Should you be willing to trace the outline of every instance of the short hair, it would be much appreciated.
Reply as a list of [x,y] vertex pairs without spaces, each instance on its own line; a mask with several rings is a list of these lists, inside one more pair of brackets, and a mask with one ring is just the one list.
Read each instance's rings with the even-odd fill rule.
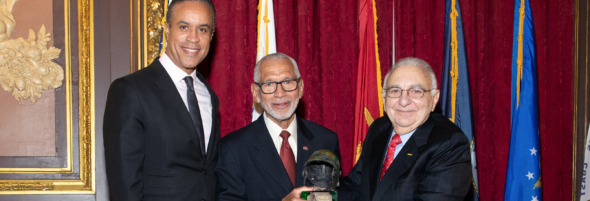
[[298,66],[295,60],[291,57],[283,53],[272,53],[274,54],[269,54],[260,59],[256,64],[254,71],[254,82],[260,82],[261,74],[260,76],[259,68],[262,62],[266,60],[277,60],[286,59],[290,60],[293,65],[296,77],[297,77],[297,79],[301,77],[300,73],[298,69]]
[[171,2],[168,8],[166,15],[166,22],[170,24],[173,14],[173,7],[177,4],[184,2],[200,2],[204,3],[212,10],[213,14],[213,19],[212,30],[215,30],[216,22],[216,11],[213,2],[210,0],[171,0]]
[[[386,75],[383,84],[383,90],[385,90],[387,86],[386,85],[389,77],[394,69],[401,66],[413,66],[421,68],[427,71],[431,79],[431,84],[432,88],[429,90],[432,90],[430,94],[434,94],[437,89],[437,81],[436,76],[433,71],[430,65],[425,61],[421,59],[412,57],[408,57],[399,60],[392,66]],[[385,91],[383,91],[383,96],[385,99]]]

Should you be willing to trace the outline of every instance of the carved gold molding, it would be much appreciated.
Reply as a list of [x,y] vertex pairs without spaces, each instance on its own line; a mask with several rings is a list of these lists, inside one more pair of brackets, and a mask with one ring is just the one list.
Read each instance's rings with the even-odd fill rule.
[[[65,64],[66,72],[65,76],[66,104],[66,115],[67,132],[66,137],[67,145],[66,150],[67,148],[67,160],[66,167],[56,168],[0,168],[0,173],[29,173],[33,174],[56,173],[72,173],[72,115],[72,95],[71,90],[72,86],[71,71],[71,62],[70,19],[70,7],[69,0],[64,0],[64,23],[65,33],[64,31],[65,39]],[[0,182],[4,182],[8,180],[0,180]],[[4,194],[1,190],[0,194]]]
[[[133,47],[131,52],[132,56],[131,67],[131,72],[135,71],[133,66],[137,67],[137,70],[148,66],[155,58],[159,56],[160,44],[160,40],[165,37],[163,32],[165,20],[165,15],[164,15],[168,0],[130,0],[131,6],[131,11],[132,15],[130,17],[132,29],[131,38],[131,46]],[[133,36],[134,37],[133,25],[137,28],[136,32],[137,36],[137,44],[134,44]],[[134,65],[133,58],[137,59],[137,65]],[[133,17],[133,12],[137,12],[137,18]]]
[[94,91],[94,37],[93,0],[77,0],[78,20],[78,41],[71,41],[70,34],[70,2],[75,0],[64,0],[65,38],[65,49],[66,85],[67,143],[67,166],[63,168],[0,168],[0,173],[45,174],[70,174],[75,173],[72,167],[73,160],[72,151],[72,129],[76,128],[73,124],[71,115],[76,108],[72,108],[72,94],[71,90],[72,86],[71,71],[71,47],[72,43],[78,43],[79,55],[79,80],[79,143],[79,164],[80,170],[79,175],[79,179],[67,180],[0,180],[0,194],[94,194],[96,189],[95,162],[95,127],[94,116],[95,112]]
[[82,187],[86,184],[79,180],[17,180],[4,180],[0,182],[0,195],[3,194],[93,194],[96,193],[92,190],[84,190]]
[[154,59],[159,56],[159,52],[160,42],[163,34],[162,32],[164,24],[165,19],[164,12],[165,0],[148,0],[147,3],[148,7],[147,12],[147,36],[148,40],[147,51],[147,64],[146,66],[153,62]]
[[54,188],[53,182],[0,182],[0,191],[30,191],[34,190],[38,191],[53,190]]
[[11,33],[12,31],[15,27],[16,23],[14,18],[11,12],[13,8],[13,7],[17,0],[0,0],[1,4],[0,5],[0,37],[0,41],[4,41],[10,38]]
[[37,98],[41,98],[42,94],[42,90],[54,89],[60,87],[64,78],[64,73],[62,68],[52,60],[58,58],[61,50],[54,47],[47,48],[47,42],[51,40],[50,33],[46,33],[45,25],[42,25],[37,35],[33,30],[29,30],[29,36],[27,40],[21,38],[8,40],[16,23],[11,11],[17,0],[0,0],[0,85],[5,91],[11,92],[20,105],[21,99],[30,99],[31,102],[35,103]]
[[94,56],[93,52],[94,48],[93,13],[93,0],[79,0],[79,6],[78,8],[80,21],[82,22],[82,26],[79,26],[80,42],[79,40],[80,58],[80,130],[80,176],[84,185],[81,190],[88,190],[93,191],[95,183],[95,178],[94,171],[95,167],[94,148],[94,122],[93,118],[94,110]]

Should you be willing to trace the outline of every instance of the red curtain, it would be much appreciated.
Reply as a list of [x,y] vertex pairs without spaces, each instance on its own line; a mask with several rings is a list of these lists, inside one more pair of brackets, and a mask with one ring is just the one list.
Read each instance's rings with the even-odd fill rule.
[[[340,1],[336,2],[327,0],[320,1],[312,0],[274,0],[274,8],[278,51],[291,56],[297,61],[304,83],[304,95],[298,106],[297,115],[325,126],[338,133],[342,155],[342,164],[351,164],[354,97],[358,59],[357,2],[353,0]],[[214,0],[217,12],[217,26],[212,49],[206,65],[211,66],[198,69],[204,73],[220,100],[221,131],[223,136],[246,125],[251,122],[252,100],[250,85],[253,81],[253,71],[255,66],[257,21],[257,1],[234,1]],[[344,172],[347,173],[351,167],[344,166]]]
[[[290,55],[298,62],[305,85],[304,95],[297,111],[298,115],[327,127],[338,133],[342,155],[342,164],[350,164],[352,149],[354,98],[359,48],[358,37],[357,0],[274,0],[278,51]],[[476,147],[478,162],[480,197],[482,201],[502,200],[510,139],[510,103],[511,61],[514,8],[514,0],[459,0],[464,27],[472,95]],[[543,0],[531,2],[535,31],[539,101],[540,149],[544,200],[570,200],[572,189],[572,149],[573,67],[573,0]],[[250,91],[256,54],[257,10],[257,0],[242,1],[214,0],[217,11],[217,26],[210,56],[199,70],[204,73],[220,99],[220,112],[222,136],[251,123],[252,99]],[[430,63],[439,78],[442,70],[444,25],[444,1],[416,0],[408,1],[375,0],[377,4],[379,53],[384,76],[392,62],[392,8],[395,3],[396,59],[411,56],[421,58]],[[345,175],[351,169],[348,165],[343,165]]]
[[[297,114],[312,121],[323,125],[338,133],[342,158],[341,164],[352,164],[352,151],[354,147],[352,142],[354,126],[353,119],[359,48],[358,33],[357,0],[336,1],[322,0],[274,0],[277,39],[277,50],[293,57],[298,63],[305,85],[304,95],[299,105]],[[347,173],[351,167],[347,165],[343,165],[343,169]]]

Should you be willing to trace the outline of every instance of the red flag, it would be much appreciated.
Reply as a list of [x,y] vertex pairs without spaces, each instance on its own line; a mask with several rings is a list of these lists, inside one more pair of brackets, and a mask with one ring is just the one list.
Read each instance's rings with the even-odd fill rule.
[[359,11],[358,15],[359,21],[359,37],[360,47],[357,82],[354,120],[355,126],[354,134],[353,165],[355,164],[362,151],[362,145],[369,127],[373,120],[383,115],[382,79],[378,52],[376,22],[377,22],[375,0],[359,0]]

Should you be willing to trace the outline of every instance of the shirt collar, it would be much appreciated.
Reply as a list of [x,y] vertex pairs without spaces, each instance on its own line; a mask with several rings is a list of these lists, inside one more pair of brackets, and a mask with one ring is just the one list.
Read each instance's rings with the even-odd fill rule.
[[[414,134],[417,129],[416,129],[412,130],[412,131],[408,133],[403,135],[399,135],[403,145],[404,144],[405,144],[409,138]],[[396,132],[394,131],[392,131],[392,135],[390,136],[394,137],[392,136],[396,134]]]
[[[262,115],[263,117],[268,130],[271,136],[279,136],[280,134],[283,130],[280,126],[270,119],[266,114],[266,112],[265,111]],[[289,132],[295,141],[297,140],[297,119],[296,114],[292,114],[294,115],[294,119],[290,124],[286,130]]]
[[194,71],[189,75],[177,66],[174,63],[166,53],[162,54],[159,60],[160,62],[163,66],[174,82],[180,82],[180,81],[184,83],[183,79],[187,76],[189,76],[193,77],[193,80],[196,80],[196,70]]

